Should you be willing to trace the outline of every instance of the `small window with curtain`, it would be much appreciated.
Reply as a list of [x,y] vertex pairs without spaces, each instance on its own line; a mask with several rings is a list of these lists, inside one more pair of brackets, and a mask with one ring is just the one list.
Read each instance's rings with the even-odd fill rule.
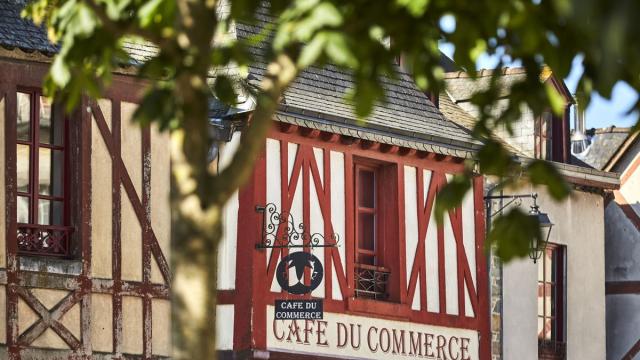
[[70,235],[72,230],[70,226],[69,201],[68,125],[61,108],[42,95],[39,90],[19,89],[17,94],[16,139],[16,181],[17,187],[16,198],[17,232],[18,253],[29,255],[41,255],[65,257],[70,255]]
[[543,257],[538,263],[538,329],[539,359],[559,360],[566,359],[565,328],[565,324],[564,319],[566,299],[565,282],[565,247],[553,244],[548,244]]
[[383,251],[384,247],[383,230],[386,209],[382,206],[382,196],[381,185],[384,181],[384,176],[381,170],[381,165],[373,163],[355,163],[355,219],[356,223],[355,264],[355,291],[356,297],[360,297],[384,300],[388,298],[388,291],[387,287],[390,271],[384,264]]

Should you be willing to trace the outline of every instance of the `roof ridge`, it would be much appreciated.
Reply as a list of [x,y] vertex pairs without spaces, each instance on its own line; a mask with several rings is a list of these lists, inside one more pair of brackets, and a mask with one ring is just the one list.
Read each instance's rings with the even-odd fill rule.
[[[502,75],[513,75],[526,73],[526,69],[523,67],[504,67],[497,69],[486,69],[486,68],[475,70],[475,78],[491,76],[498,70]],[[453,72],[449,72],[445,73],[445,79],[464,78],[474,78],[471,72],[465,71],[457,71]]]

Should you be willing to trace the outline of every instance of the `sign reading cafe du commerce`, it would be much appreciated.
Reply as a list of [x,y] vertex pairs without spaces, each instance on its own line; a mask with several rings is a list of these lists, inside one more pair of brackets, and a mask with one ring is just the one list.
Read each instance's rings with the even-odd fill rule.
[[325,312],[323,320],[276,320],[274,306],[268,306],[267,315],[267,324],[272,328],[267,330],[267,347],[271,350],[353,358],[378,359],[397,359],[411,357],[428,359],[469,360],[477,360],[479,356],[478,332],[472,330],[447,328],[427,325]]

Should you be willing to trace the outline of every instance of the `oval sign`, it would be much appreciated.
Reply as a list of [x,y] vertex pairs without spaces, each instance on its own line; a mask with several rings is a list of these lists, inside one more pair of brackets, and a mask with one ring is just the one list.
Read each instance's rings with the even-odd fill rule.
[[[310,293],[320,285],[323,277],[323,268],[321,263],[317,257],[310,253],[300,251],[291,253],[280,261],[276,270],[276,279],[283,290],[296,295],[300,295]],[[305,278],[304,276],[305,268],[310,268],[311,274],[310,273],[309,285],[305,284]]]

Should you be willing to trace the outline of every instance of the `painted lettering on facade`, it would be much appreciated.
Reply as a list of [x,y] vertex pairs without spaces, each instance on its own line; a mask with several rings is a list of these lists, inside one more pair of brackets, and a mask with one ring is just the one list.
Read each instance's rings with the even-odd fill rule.
[[478,332],[466,329],[458,329],[379,319],[332,313],[325,313],[324,320],[279,320],[274,317],[274,308],[270,306],[268,312],[267,347],[272,350],[283,350],[326,355],[345,355],[351,357],[373,359],[389,359],[411,357],[428,359],[467,360],[478,360]]

